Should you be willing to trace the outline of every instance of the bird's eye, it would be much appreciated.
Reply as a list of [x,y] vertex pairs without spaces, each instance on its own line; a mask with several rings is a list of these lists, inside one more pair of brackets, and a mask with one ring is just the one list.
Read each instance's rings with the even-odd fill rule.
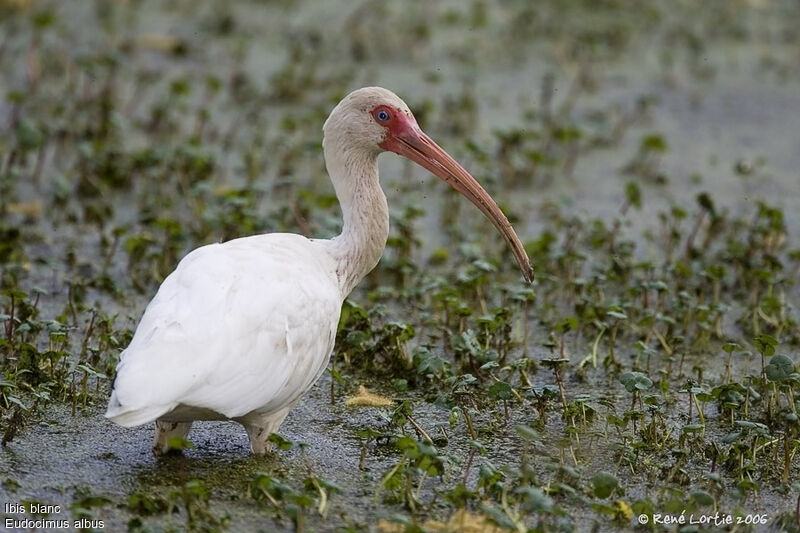
[[390,117],[389,113],[386,110],[382,109],[376,112],[375,116],[379,122],[384,122],[388,121]]

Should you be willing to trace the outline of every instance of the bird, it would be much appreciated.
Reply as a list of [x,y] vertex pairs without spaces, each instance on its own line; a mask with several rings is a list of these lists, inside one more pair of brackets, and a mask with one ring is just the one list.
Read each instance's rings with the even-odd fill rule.
[[188,253],[162,283],[146,309],[129,344],[121,353],[105,417],[122,427],[133,427],[155,422],[154,455],[169,453],[172,437],[186,438],[194,420],[231,420],[245,427],[252,454],[263,455],[271,449],[269,435],[277,431],[287,414],[322,375],[333,351],[342,304],[353,289],[379,262],[389,235],[389,209],[378,176],[378,155],[391,151],[421,165],[465,196],[491,221],[510,247],[526,282],[533,281],[533,268],[521,242],[506,216],[482,186],[458,163],[423,132],[406,103],[389,89],[368,86],[351,92],[334,107],[323,126],[323,155],[343,216],[342,233],[328,240],[287,233],[260,234],[202,246]]

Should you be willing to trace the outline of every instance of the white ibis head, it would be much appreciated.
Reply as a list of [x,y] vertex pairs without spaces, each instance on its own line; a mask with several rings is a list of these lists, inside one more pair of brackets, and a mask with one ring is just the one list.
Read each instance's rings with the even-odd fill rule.
[[325,139],[336,138],[344,150],[353,149],[371,153],[390,151],[410,159],[425,168],[450,185],[479,208],[498,230],[511,248],[524,278],[530,283],[533,279],[533,268],[521,242],[507,218],[487,192],[464,168],[422,131],[412,113],[403,100],[389,90],[378,87],[367,87],[352,92],[337,105],[324,125]]

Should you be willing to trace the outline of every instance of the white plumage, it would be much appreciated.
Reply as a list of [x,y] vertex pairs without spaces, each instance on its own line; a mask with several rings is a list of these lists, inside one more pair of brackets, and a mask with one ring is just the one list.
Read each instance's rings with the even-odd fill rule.
[[466,172],[420,131],[406,105],[392,92],[378,88],[364,88],[349,94],[332,112],[324,127],[325,160],[345,217],[342,234],[330,240],[316,240],[293,234],[260,235],[204,246],[189,253],[167,277],[148,306],[129,346],[122,354],[106,416],[120,425],[131,427],[156,420],[155,454],[166,453],[169,436],[186,436],[193,420],[229,419],[242,423],[247,431],[253,453],[265,453],[269,434],[277,430],[287,413],[324,371],[333,348],[341,305],[354,286],[377,264],[387,239],[389,220],[385,197],[378,182],[376,156],[388,149],[415,160],[461,191],[488,216],[510,244],[527,279],[533,273],[514,231],[493,201]]

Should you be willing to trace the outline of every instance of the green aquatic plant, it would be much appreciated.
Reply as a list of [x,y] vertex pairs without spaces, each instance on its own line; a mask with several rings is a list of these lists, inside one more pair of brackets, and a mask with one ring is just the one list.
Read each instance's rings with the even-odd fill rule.
[[[0,1],[0,424],[9,474],[0,489],[7,500],[41,500],[41,465],[47,466],[49,494],[66,512],[131,530],[335,529],[358,531],[390,525],[406,531],[434,531],[470,514],[486,529],[561,531],[635,528],[636,514],[724,513],[743,518],[770,509],[773,528],[798,530],[798,475],[797,288],[800,260],[780,117],[792,115],[792,98],[779,100],[783,113],[769,112],[797,75],[791,48],[798,16],[780,5],[693,3],[632,9],[631,2],[491,3],[397,5],[376,0],[347,11],[306,3],[257,3],[229,6],[105,2],[87,6]],[[340,230],[339,213],[321,161],[318,130],[329,108],[354,84],[371,80],[405,84],[415,113],[497,197],[505,214],[524,230],[525,248],[538,267],[535,285],[524,285],[479,228],[480,219],[451,193],[404,166],[386,168],[393,224],[386,258],[343,308],[327,389],[302,403],[265,464],[240,460],[241,444],[232,440],[210,456],[188,449],[186,461],[152,464],[121,451],[108,456],[93,435],[111,438],[96,416],[147,295],[190,248],[247,234],[282,231],[329,237]],[[344,403],[362,385],[393,399],[393,407],[351,410]],[[767,146],[737,121],[759,97],[759,125],[776,132]],[[739,131],[750,140],[742,153],[727,152],[712,129]],[[63,438],[67,444],[33,462],[30,449]],[[736,69],[720,69],[720,50],[736,50]],[[70,452],[85,441],[97,451],[70,463]],[[617,482],[608,494],[597,475],[603,470]],[[96,470],[108,467],[88,491],[78,491]],[[732,75],[760,80],[757,87],[733,83]],[[767,37],[784,44],[749,53]],[[736,112],[718,114],[720,101]]]

